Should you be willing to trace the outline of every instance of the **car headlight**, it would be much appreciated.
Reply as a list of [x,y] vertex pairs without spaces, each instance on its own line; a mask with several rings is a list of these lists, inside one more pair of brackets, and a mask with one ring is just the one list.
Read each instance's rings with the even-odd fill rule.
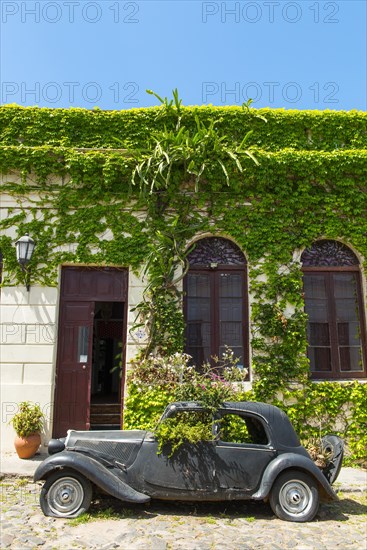
[[64,450],[65,448],[65,438],[61,438],[63,439],[51,439],[48,444],[48,454],[51,455],[55,454]]

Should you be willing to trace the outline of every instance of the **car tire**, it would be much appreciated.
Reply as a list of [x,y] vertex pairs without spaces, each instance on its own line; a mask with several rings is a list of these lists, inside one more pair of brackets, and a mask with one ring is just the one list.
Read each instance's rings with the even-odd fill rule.
[[278,476],[273,485],[269,499],[271,507],[276,516],[282,520],[296,522],[307,522],[312,520],[318,512],[319,504],[319,496],[317,483],[312,477],[303,472],[295,470],[288,470]]
[[62,470],[51,474],[47,479],[41,491],[40,498],[40,505],[43,512],[46,516],[56,517],[73,518],[77,517],[88,510],[92,497],[92,486],[89,480],[80,474],[71,470]]

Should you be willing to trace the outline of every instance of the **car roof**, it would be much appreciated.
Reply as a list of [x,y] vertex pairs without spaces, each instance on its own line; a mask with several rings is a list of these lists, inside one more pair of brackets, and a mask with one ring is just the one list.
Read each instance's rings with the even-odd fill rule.
[[[276,439],[278,444],[285,447],[298,447],[300,444],[299,439],[286,413],[276,406],[260,402],[242,401],[244,402],[224,402],[218,407],[218,411],[228,411],[247,412],[256,415],[261,416],[270,427],[273,435],[273,439]],[[162,416],[162,420],[175,409],[178,411],[201,410],[205,410],[204,406],[198,402],[194,401],[180,401],[169,404]]]
[[[260,402],[242,401],[244,402],[223,402],[218,408],[218,410],[236,410],[242,412],[246,411],[261,415],[267,420],[273,419],[276,417],[281,417],[286,416],[282,410],[275,406]],[[205,410],[205,406],[196,401],[178,401],[170,404],[166,409],[167,412],[173,409],[182,410]]]

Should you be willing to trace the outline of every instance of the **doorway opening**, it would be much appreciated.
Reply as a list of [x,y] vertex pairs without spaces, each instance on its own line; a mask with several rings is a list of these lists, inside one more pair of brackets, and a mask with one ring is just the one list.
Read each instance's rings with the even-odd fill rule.
[[90,422],[92,430],[101,429],[120,429],[121,423],[121,381],[123,358],[123,336],[124,302],[95,302],[93,329],[93,347],[91,381],[91,411]]
[[[120,429],[124,395],[124,368],[126,341],[128,285],[128,270],[124,268],[77,266],[63,266],[61,271],[60,302],[55,391],[53,437],[64,437],[69,429],[79,430],[100,429]],[[121,359],[116,359],[119,354]]]

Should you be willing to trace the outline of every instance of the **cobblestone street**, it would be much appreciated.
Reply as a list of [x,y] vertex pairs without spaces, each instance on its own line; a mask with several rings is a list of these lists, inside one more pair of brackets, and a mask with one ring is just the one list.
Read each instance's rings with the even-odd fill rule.
[[169,550],[212,550],[225,548],[229,550],[262,549],[328,549],[333,548],[366,550],[366,538],[367,498],[362,492],[340,494],[341,502],[321,505],[316,521],[305,524],[284,522],[276,518],[267,504],[254,502],[189,505],[185,504],[155,503],[149,506],[127,506],[116,500],[102,497],[95,499],[89,514],[73,520],[54,519],[44,517],[39,506],[40,485],[33,484],[29,478],[6,477],[1,480],[1,549],[9,548],[23,550],[39,548],[43,550],[62,549],[80,549]]

